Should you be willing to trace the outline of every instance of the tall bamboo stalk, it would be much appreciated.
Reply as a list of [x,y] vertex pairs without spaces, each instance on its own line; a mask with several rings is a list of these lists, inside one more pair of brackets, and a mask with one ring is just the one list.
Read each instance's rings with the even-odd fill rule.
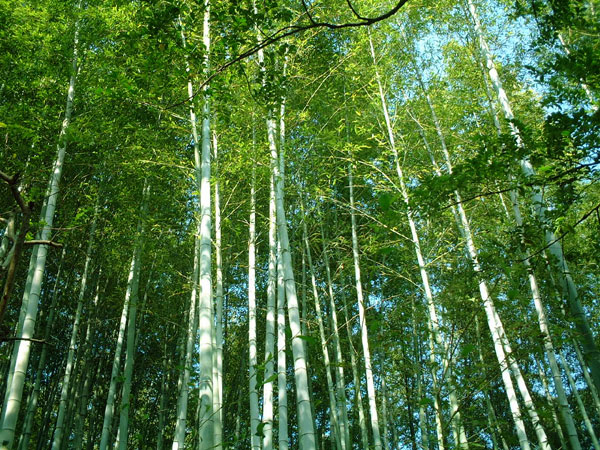
[[[3,410],[4,411],[0,433],[0,450],[12,448],[18,418],[21,406],[26,373],[28,367],[32,340],[34,332],[45,269],[48,244],[38,245],[36,257],[34,261],[30,289],[25,291],[29,301],[23,303],[26,307],[22,329],[19,335],[19,340],[11,383],[7,387],[7,397]],[[66,101],[65,113],[58,139],[57,152],[49,182],[43,228],[40,236],[43,241],[49,241],[54,219],[54,214],[58,198],[60,181],[62,173],[67,143],[66,135],[71,121],[75,90],[75,82],[78,71],[78,55],[80,22],[78,20],[75,25],[74,40],[71,72]],[[78,2],[76,8],[76,14],[78,13],[82,4]]]
[[215,450],[220,450],[222,446],[223,432],[223,318],[223,273],[222,250],[221,208],[220,199],[220,185],[218,177],[218,144],[216,132],[213,129],[213,152],[217,175],[214,185],[215,223],[215,252],[216,274],[215,301],[215,332],[213,337],[215,341],[213,374],[214,372],[214,384],[213,411],[215,411],[214,422],[214,434]]
[[147,215],[150,192],[150,185],[146,179],[144,183],[142,204],[135,239],[134,255],[132,259],[132,265],[128,281],[126,294],[130,297],[129,302],[129,307],[126,342],[126,353],[123,374],[123,383],[121,395],[121,404],[119,418],[119,432],[117,440],[119,450],[126,450],[129,436],[129,415],[131,400],[131,391],[135,354],[137,305],[138,301],[142,251],[145,237],[145,216]]
[[320,229],[323,246],[323,262],[326,271],[329,303],[329,309],[332,325],[332,335],[335,352],[335,358],[337,374],[336,375],[336,386],[338,409],[339,412],[338,417],[340,426],[340,430],[344,440],[346,448],[351,448],[350,431],[348,416],[347,405],[346,389],[343,362],[344,360],[341,347],[339,333],[339,327],[337,318],[336,305],[333,289],[333,285],[328,254],[328,242],[325,236],[323,223],[321,220],[320,225]]
[[331,367],[327,339],[325,335],[325,331],[317,285],[310,247],[305,217],[303,201],[301,199],[302,223],[303,237],[311,280],[312,291],[319,331],[328,391],[331,423],[331,432],[333,435],[336,446],[339,450],[346,450],[346,442],[344,438],[344,432],[340,428],[335,389],[331,372]]
[[90,228],[83,273],[82,272],[77,305],[73,323],[66,364],[61,390],[58,414],[52,447],[52,450],[60,450],[62,443],[65,417],[67,406],[69,399],[69,389],[71,386],[71,377],[75,361],[74,360],[75,353],[84,301],[90,263],[92,258],[92,252],[94,244],[97,219],[99,212],[99,197],[97,197],[92,224]]
[[[531,194],[531,200],[535,214],[543,226],[543,234],[549,251],[552,256],[550,260],[558,279],[564,295],[568,302],[573,320],[578,332],[578,337],[582,346],[584,358],[590,370],[592,378],[597,389],[600,390],[600,350],[596,343],[586,315],[581,303],[576,285],[573,280],[559,240],[555,236],[546,214],[546,202],[539,187],[534,185]],[[490,79],[505,118],[508,122],[512,134],[518,147],[524,150],[524,145],[521,133],[515,122],[515,118],[510,101],[504,89],[491,52],[484,34],[476,7],[472,0],[467,0],[468,8],[473,22],[474,30],[478,38],[481,53],[485,61]],[[528,157],[522,157],[519,162],[523,174],[529,178],[536,174]]]
[[[201,162],[196,156],[196,171],[197,181],[200,186],[200,261],[199,332],[198,341],[200,357],[199,389],[200,399],[200,450],[212,449],[214,444],[213,407],[213,369],[213,343],[212,286],[212,276],[211,272],[212,258],[211,186],[211,159],[210,138],[211,134],[210,97],[207,84],[203,92],[202,127],[202,147]],[[209,0],[204,0],[203,34],[205,73],[209,74],[209,60],[211,40],[210,33],[210,5]]]
[[197,237],[194,240],[194,257],[190,299],[189,304],[187,326],[183,350],[183,364],[181,382],[178,393],[175,433],[172,446],[172,450],[184,449],[186,430],[190,376],[192,365],[193,347],[196,339],[197,313],[198,282],[199,266],[198,258],[199,254],[199,243]]
[[355,285],[359,314],[359,324],[361,332],[361,337],[368,397],[371,428],[375,450],[381,450],[382,446],[379,427],[374,380],[370,352],[368,334],[368,329],[366,321],[366,308],[363,296],[359,257],[357,231],[355,212],[354,189],[353,176],[351,164],[349,164],[348,169],[349,191],[351,215],[352,241],[352,252],[354,265]]
[[256,230],[256,201],[255,186],[256,172],[253,166],[250,193],[250,212],[249,227],[248,260],[248,324],[249,360],[249,393],[251,448],[253,450],[260,450],[260,438],[258,434],[258,427],[260,422],[259,413],[257,375],[257,329],[256,281],[256,265],[255,260]]

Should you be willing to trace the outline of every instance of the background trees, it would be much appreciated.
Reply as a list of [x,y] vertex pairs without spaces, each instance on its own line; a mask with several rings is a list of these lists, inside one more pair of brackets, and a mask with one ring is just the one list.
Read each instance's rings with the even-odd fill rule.
[[[101,447],[147,448],[227,448],[531,448],[597,448],[600,407],[598,395],[598,249],[600,193],[598,189],[598,1],[444,2],[149,2],[107,1],[57,2],[0,2],[0,117],[2,182],[0,263],[3,286],[10,286],[2,327],[2,389],[1,448],[92,448]],[[15,259],[22,229],[21,259]],[[15,270],[13,286],[8,275],[12,261]],[[16,201],[20,195],[30,215]]]

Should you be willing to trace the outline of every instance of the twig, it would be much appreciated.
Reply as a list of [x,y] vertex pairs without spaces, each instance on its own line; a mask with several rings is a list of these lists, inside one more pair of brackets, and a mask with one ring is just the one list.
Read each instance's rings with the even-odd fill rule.
[[26,241],[22,244],[27,245],[47,245],[51,246],[55,248],[62,248],[63,244],[59,243],[49,240],[28,240],[30,241]]
[[25,203],[18,189],[18,183],[20,175],[18,173],[12,176],[10,176],[0,171],[0,177],[9,185],[12,195],[22,211],[25,212],[28,207]]
[[561,240],[568,234],[572,232],[574,228],[589,218],[595,211],[597,215],[600,215],[600,203],[593,208],[581,217],[570,229],[563,232],[557,237],[552,241],[525,258],[516,261],[522,262],[532,258],[533,257],[538,255],[546,250],[556,243]]
[[51,344],[45,340],[41,339],[28,338],[10,337],[2,337],[1,339],[0,337],[0,342],[19,341],[19,340],[30,341],[30,342],[43,344],[53,346],[53,344]]
[[346,0],[346,2],[348,6],[351,10],[354,15],[360,20],[367,20],[367,19],[359,14],[352,4],[350,0]]
[[[543,181],[548,182],[557,181],[562,177],[572,172],[594,166],[598,165],[598,163],[583,163],[565,170]],[[507,192],[509,192],[517,188],[515,186],[493,191],[488,191],[476,194],[470,197],[464,198],[460,200],[464,203],[481,197],[490,196]],[[540,183],[536,181],[528,181],[519,185],[528,187],[539,186]],[[441,208],[446,209],[458,205],[458,202],[452,202]]]
[[302,2],[303,8],[311,24],[315,24],[315,21],[310,13],[309,8],[308,10],[308,5],[306,4],[306,0],[302,0]]
[[[397,4],[390,10],[378,16],[370,18],[361,18],[357,21],[337,24],[326,22],[316,22],[312,16],[308,15],[310,24],[304,25],[291,25],[280,29],[249,49],[243,52],[233,59],[221,65],[199,85],[194,94],[188,97],[184,100],[165,107],[165,111],[182,105],[193,99],[199,93],[218,75],[226,70],[233,65],[255,54],[260,50],[285,38],[302,32],[317,28],[325,28],[335,30],[363,26],[368,26],[386,19],[397,13],[409,0],[399,0]],[[307,5],[303,2],[305,9]]]
[[34,205],[31,201],[26,204],[18,188],[20,174],[10,176],[0,171],[0,177],[8,184],[12,194],[22,213],[22,223],[18,234],[14,242],[13,250],[13,255],[10,261],[6,277],[0,298],[0,326],[2,323],[7,305],[14,286],[14,282],[17,268],[26,236],[30,226],[30,220]]

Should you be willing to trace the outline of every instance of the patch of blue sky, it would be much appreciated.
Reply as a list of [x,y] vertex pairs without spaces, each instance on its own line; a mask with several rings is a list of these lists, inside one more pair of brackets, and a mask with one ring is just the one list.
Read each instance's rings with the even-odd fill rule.
[[[484,0],[478,3],[478,13],[483,26],[486,39],[502,75],[501,66],[515,68],[517,78],[523,90],[531,91],[540,99],[548,90],[548,86],[538,81],[531,68],[536,67],[538,58],[533,49],[534,42],[537,37],[537,28],[528,18],[514,16],[514,7],[501,1]],[[410,36],[417,58],[417,63],[421,69],[423,81],[428,86],[433,79],[450,79],[448,62],[444,57],[443,48],[453,40],[464,46],[475,39],[470,17],[468,22],[463,6],[457,6],[449,15],[453,23],[432,22],[427,25],[426,32],[418,36]],[[402,27],[398,19],[391,27],[399,31]],[[418,95],[418,89],[412,93],[407,92],[407,96]]]
[[533,44],[538,35],[538,30],[534,23],[526,17],[514,15],[514,7],[499,1],[487,0],[486,5],[478,9],[490,47],[496,61],[502,65],[515,67],[518,71],[517,75],[524,88],[537,93],[540,97],[548,90],[547,86],[539,82],[533,74],[531,68],[536,67],[538,59],[533,50]]

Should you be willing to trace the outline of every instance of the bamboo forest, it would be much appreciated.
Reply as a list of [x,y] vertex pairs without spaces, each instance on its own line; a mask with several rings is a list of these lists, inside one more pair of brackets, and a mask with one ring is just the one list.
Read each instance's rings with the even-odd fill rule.
[[0,450],[132,449],[333,450],[600,450],[600,0],[0,0]]

